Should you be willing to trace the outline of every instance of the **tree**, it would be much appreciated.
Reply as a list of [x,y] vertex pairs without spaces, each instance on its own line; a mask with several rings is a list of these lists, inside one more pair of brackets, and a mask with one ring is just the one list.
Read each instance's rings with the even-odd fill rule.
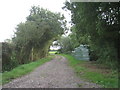
[[17,52],[16,56],[19,60],[19,63],[23,64],[29,62],[29,61],[33,61],[43,57],[47,56],[49,48],[53,41],[62,35],[65,29],[65,25],[64,16],[59,13],[52,13],[52,12],[39,7],[33,6],[30,11],[30,15],[27,17],[27,21],[25,23],[21,23],[17,26],[15,34],[15,37],[13,39],[14,44],[16,45],[16,54]]
[[71,53],[71,52],[73,49],[73,45],[71,41],[71,39],[68,35],[67,37],[63,36],[62,35],[61,39],[58,40],[58,42],[61,48],[60,51],[62,53]]
[[119,16],[120,18],[120,3],[118,2],[115,3],[111,2],[104,2],[100,3],[100,2],[95,3],[91,3],[75,2],[71,3],[67,1],[64,8],[66,8],[71,11],[72,17],[72,23],[74,24],[75,28],[76,36],[79,43],[80,44],[87,44],[90,46],[90,50],[94,52],[94,57],[97,57],[97,61],[102,62],[100,63],[105,63],[115,67],[117,66],[117,59],[118,54],[117,51],[119,48],[118,40],[119,36],[120,21]]

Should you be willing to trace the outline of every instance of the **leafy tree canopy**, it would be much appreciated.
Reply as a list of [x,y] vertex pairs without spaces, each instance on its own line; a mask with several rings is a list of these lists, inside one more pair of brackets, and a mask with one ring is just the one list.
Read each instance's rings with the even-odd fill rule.
[[94,51],[95,56],[99,58],[97,59],[101,62],[107,63],[109,62],[113,63],[117,63],[117,59],[118,55],[117,51],[118,51],[120,47],[119,43],[118,39],[119,41],[120,23],[120,2],[99,2],[95,3],[91,2],[86,3],[84,2],[75,2],[71,3],[67,1],[65,4],[65,6],[63,8],[71,11],[72,22],[75,28],[75,29],[71,32],[75,34],[77,39],[80,45],[81,44],[87,44],[89,45],[91,49],[90,50]]
[[[59,13],[54,13],[48,10],[34,6],[33,6],[30,11],[30,15],[27,17],[27,21],[25,23],[21,23],[17,26],[15,34],[15,38],[14,36],[13,41],[16,45],[16,49],[20,52],[18,52],[20,56],[20,58],[22,61],[25,56],[27,60],[29,58],[30,58],[32,52],[33,56],[37,57],[39,57],[37,58],[46,56],[48,51],[49,47],[55,39],[59,38],[64,32],[64,31],[66,28],[66,22],[65,24],[64,16]],[[39,56],[38,54],[39,52]],[[34,51],[34,54],[33,53]]]

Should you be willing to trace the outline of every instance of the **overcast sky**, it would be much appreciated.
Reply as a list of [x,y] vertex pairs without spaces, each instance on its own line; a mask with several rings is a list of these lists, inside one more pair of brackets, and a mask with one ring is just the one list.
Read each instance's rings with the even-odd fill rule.
[[70,20],[70,15],[63,10],[62,9],[61,7],[65,6],[64,5],[63,3],[67,0],[1,0],[0,3],[0,42],[4,41],[6,39],[10,39],[14,33],[16,25],[20,23],[20,22],[24,22],[25,21],[27,16],[29,15],[29,11],[32,5],[33,7],[33,5],[37,6],[39,5],[41,7],[46,8],[53,12],[59,12],[64,13],[68,21]]

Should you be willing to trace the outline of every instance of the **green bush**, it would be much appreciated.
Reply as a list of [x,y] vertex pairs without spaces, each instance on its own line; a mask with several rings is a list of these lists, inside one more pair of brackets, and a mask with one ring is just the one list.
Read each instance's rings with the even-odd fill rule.
[[9,71],[18,65],[18,63],[14,55],[14,46],[12,44],[4,42],[3,44],[2,42],[2,72],[7,71]]

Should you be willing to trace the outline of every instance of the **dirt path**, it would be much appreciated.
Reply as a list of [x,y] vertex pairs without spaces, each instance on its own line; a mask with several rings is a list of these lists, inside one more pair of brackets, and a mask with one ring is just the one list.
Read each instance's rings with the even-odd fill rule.
[[78,87],[83,88],[94,88],[92,87],[96,88],[99,87],[99,86],[93,83],[88,82],[84,81],[77,77],[76,76],[74,72],[71,67],[68,66],[68,62],[67,62],[66,58],[65,58],[61,56],[56,56],[54,59],[49,62],[48,62],[37,68],[32,72],[31,73],[20,78],[18,78],[14,80],[9,83],[4,85],[3,88],[80,88]]

